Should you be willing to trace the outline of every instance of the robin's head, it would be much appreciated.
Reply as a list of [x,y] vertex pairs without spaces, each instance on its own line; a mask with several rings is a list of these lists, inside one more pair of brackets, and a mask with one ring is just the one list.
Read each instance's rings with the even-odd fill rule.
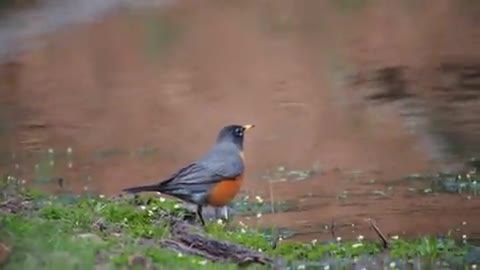
[[254,127],[254,125],[229,125],[222,128],[217,137],[217,143],[224,142],[231,142],[238,146],[241,150],[243,147],[244,133],[248,130]]

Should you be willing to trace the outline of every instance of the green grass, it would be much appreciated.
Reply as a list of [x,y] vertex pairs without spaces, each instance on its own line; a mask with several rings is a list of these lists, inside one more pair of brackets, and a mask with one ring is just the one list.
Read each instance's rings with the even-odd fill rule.
[[96,253],[107,245],[104,243],[96,243],[87,239],[75,239],[74,234],[76,225],[71,224],[72,219],[65,223],[54,220],[43,219],[40,217],[26,218],[28,217],[8,215],[2,218],[1,223],[3,228],[2,237],[7,239],[7,243],[11,245],[14,251],[5,268],[6,269],[94,269]]
[[[21,198],[24,203],[22,210],[16,214],[2,213],[0,220],[0,241],[11,247],[13,252],[2,269],[94,269],[98,267],[105,269],[125,269],[132,264],[133,258],[146,260],[160,269],[169,269],[174,266],[183,269],[237,269],[237,265],[230,263],[215,263],[201,257],[182,254],[162,248],[159,241],[170,236],[169,226],[165,221],[165,214],[181,217],[193,216],[191,212],[181,207],[173,200],[160,200],[153,197],[107,199],[98,196],[72,195],[52,196],[24,188],[11,189],[11,184],[16,182],[10,177],[3,179],[3,193],[0,202],[15,198]],[[373,261],[387,256],[393,260],[407,260],[418,257],[434,260],[463,262],[471,247],[467,244],[449,238],[441,239],[427,236],[413,240],[400,239],[392,240],[392,248],[385,252],[378,241],[359,240],[303,243],[287,239],[279,241],[274,249],[272,238],[273,232],[260,228],[249,228],[242,224],[215,222],[209,222],[205,230],[209,236],[219,239],[231,241],[267,253],[273,258],[280,258],[284,266],[303,266],[313,264],[324,269],[322,263],[347,269],[349,265],[360,258],[368,258]],[[268,269],[264,266],[253,265],[248,269]]]
[[470,196],[476,196],[480,195],[480,173],[475,169],[467,172],[457,173],[445,173],[423,174],[413,174],[397,182],[400,183],[405,180],[409,181],[411,185],[419,186],[415,189],[422,193],[440,192],[447,193],[462,194]]

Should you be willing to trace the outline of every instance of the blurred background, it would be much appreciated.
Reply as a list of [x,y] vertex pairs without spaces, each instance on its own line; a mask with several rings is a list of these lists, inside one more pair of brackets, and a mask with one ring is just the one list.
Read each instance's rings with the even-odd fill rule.
[[247,181],[233,208],[253,212],[239,216],[243,222],[256,226],[277,226],[293,233],[298,239],[329,238],[327,227],[333,223],[343,236],[372,235],[363,219],[373,217],[388,234],[410,235],[446,232],[480,234],[480,202],[476,195],[480,188],[473,176],[464,181],[455,172],[472,163],[480,151],[480,2],[473,0],[413,0],[391,1],[369,0],[263,0],[253,1],[214,0],[210,1],[137,0],[2,0],[0,4],[0,164],[1,172],[12,174],[31,185],[56,193],[92,193],[110,196],[129,186],[159,181],[209,148],[221,126],[232,123],[257,125],[246,137]]

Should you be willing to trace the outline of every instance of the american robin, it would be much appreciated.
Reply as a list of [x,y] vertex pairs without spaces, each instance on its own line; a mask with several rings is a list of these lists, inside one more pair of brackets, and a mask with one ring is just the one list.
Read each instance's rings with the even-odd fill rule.
[[203,226],[205,222],[202,215],[202,207],[208,205],[216,207],[222,207],[228,204],[236,195],[239,191],[243,181],[244,171],[244,156],[243,152],[244,132],[254,127],[254,125],[229,125],[222,128],[218,134],[214,144],[207,153],[197,160],[180,169],[169,178],[162,182],[150,185],[134,187],[122,190],[129,193],[146,192],[158,192],[176,197],[187,202],[197,205],[197,213]]

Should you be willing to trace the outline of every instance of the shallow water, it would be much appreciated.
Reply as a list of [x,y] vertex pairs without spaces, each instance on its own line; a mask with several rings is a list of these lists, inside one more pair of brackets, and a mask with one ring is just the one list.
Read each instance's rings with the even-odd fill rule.
[[413,187],[409,181],[399,185],[395,180],[409,174],[440,170],[454,170],[465,159],[478,153],[479,120],[477,116],[480,70],[478,45],[479,30],[474,19],[478,6],[466,7],[444,0],[433,8],[425,1],[396,3],[394,8],[377,0],[357,6],[347,1],[277,1],[209,2],[201,5],[192,1],[169,2],[164,7],[134,8],[125,1],[84,1],[82,5],[72,0],[59,6],[21,11],[27,26],[11,27],[17,19],[6,18],[0,29],[0,50],[5,57],[1,67],[0,152],[2,166],[27,182],[61,193],[54,179],[63,177],[66,190],[78,192],[90,191],[112,195],[128,186],[160,180],[199,155],[210,146],[218,129],[226,123],[254,123],[257,127],[246,137],[247,181],[239,198],[260,196],[265,201],[292,202],[294,210],[241,219],[252,225],[285,227],[295,231],[298,239],[328,239],[333,237],[328,226],[335,224],[335,237],[375,236],[363,219],[372,217],[386,234],[407,235],[447,233],[451,229],[458,235],[477,236],[479,225],[480,201],[474,194],[422,193],[427,187]]

